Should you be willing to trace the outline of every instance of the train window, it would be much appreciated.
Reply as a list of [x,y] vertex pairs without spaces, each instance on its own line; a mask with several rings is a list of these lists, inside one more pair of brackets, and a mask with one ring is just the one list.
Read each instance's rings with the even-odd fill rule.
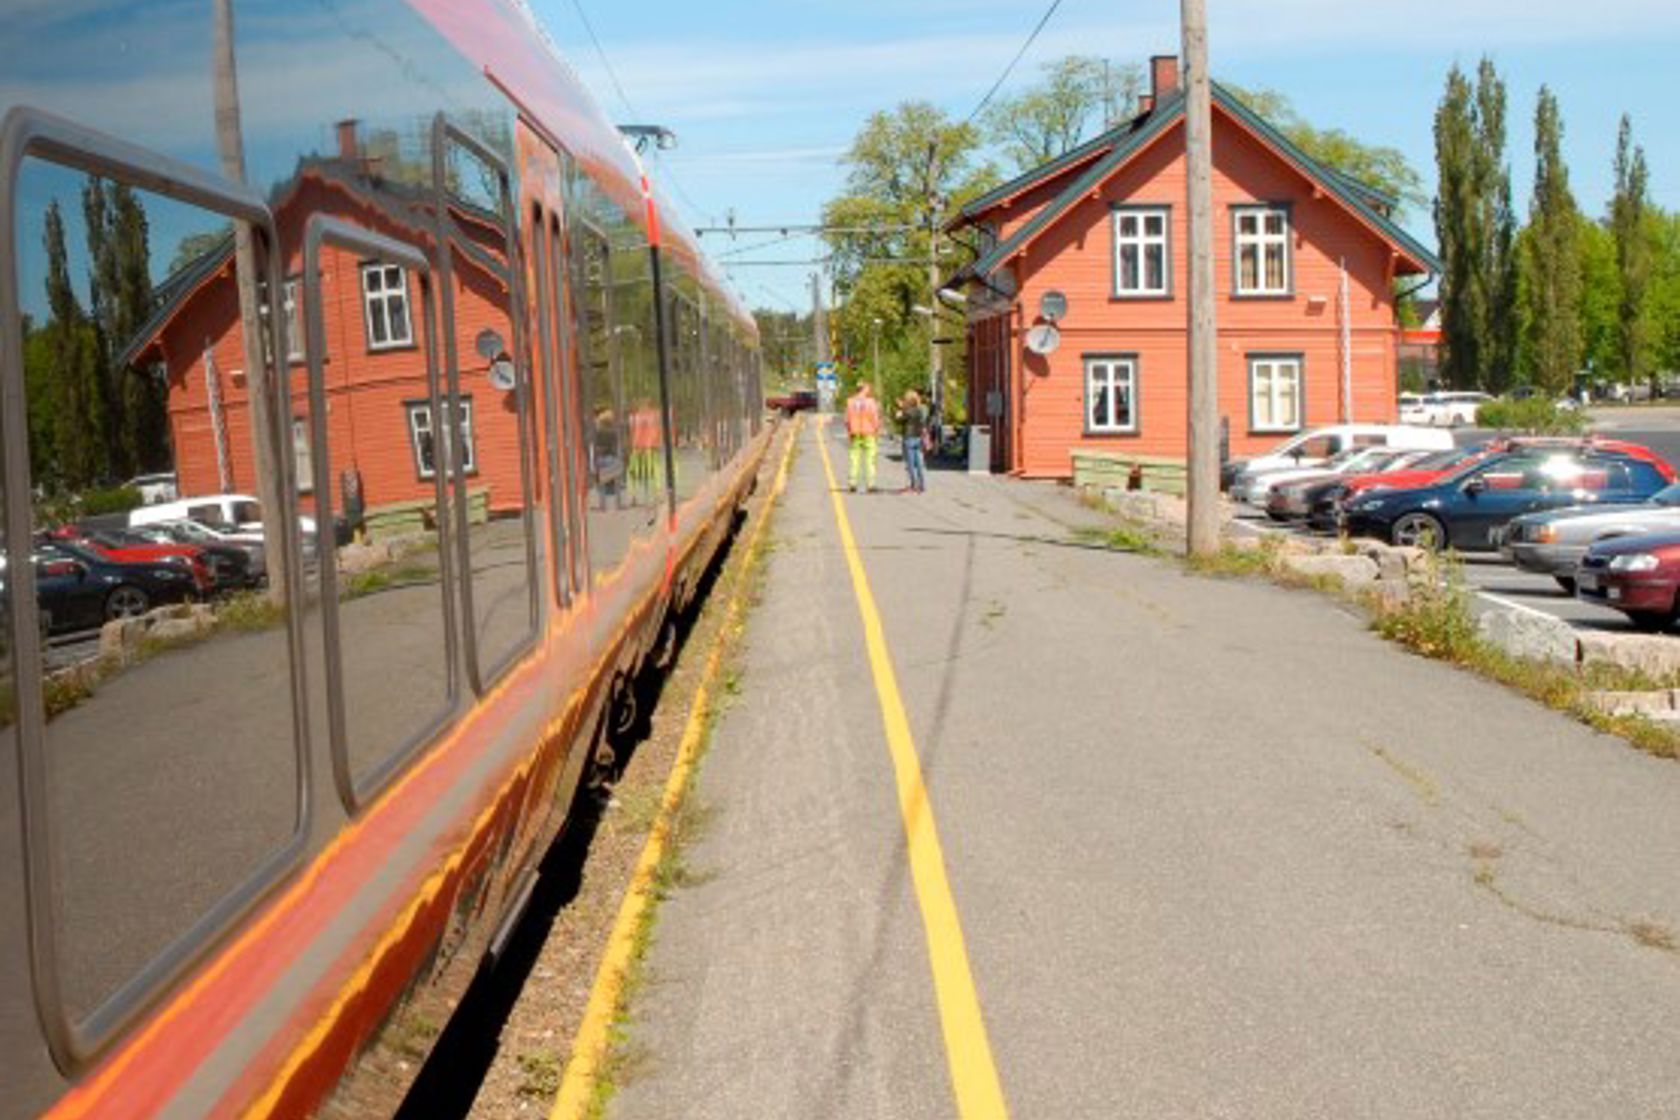
[[546,454],[544,465],[550,482],[548,515],[554,562],[556,601],[564,605],[571,599],[567,562],[567,491],[560,451],[558,402],[561,398],[562,317],[557,310],[563,290],[559,283],[560,275],[553,267],[559,232],[540,203],[532,204],[531,236],[535,313],[538,329],[537,347],[540,367]]
[[[258,280],[269,272],[272,227],[255,202],[227,187],[230,212],[263,218],[252,254],[238,250],[227,215],[28,157],[20,167],[13,233],[23,359],[21,388],[30,478],[11,481],[10,495],[31,495],[29,539],[7,541],[10,609],[43,638],[38,677],[20,683],[46,717],[37,729],[40,782],[27,787],[44,820],[44,897],[33,903],[52,958],[46,979],[68,1026],[70,1062],[86,1056],[172,971],[296,856],[304,828],[283,489],[268,483],[289,473],[285,415],[258,424],[253,414],[272,370]],[[194,171],[173,173],[177,191],[209,200],[214,188]],[[189,523],[193,509],[215,510],[215,528]]]
[[[466,577],[466,612],[479,685],[487,685],[533,642],[538,618],[538,557],[544,549],[535,527],[534,418],[529,353],[522,327],[524,316],[513,311],[523,298],[512,219],[511,185],[503,162],[491,149],[440,119],[433,139],[441,155],[437,167],[447,241],[439,261],[451,378],[447,394],[456,400],[475,399],[470,433],[461,424],[467,412],[446,406],[447,446],[453,449],[453,521],[464,542],[457,549]],[[471,441],[474,471],[468,473],[464,450]]]
[[[309,417],[310,468],[314,500],[302,502],[313,529],[310,580],[319,590],[319,632],[325,635],[325,687],[336,777],[343,800],[353,812],[451,716],[457,696],[441,520],[444,486],[434,432],[464,430],[442,424],[435,297],[428,264],[420,251],[318,211],[310,217],[305,244],[304,326],[308,377],[294,380],[292,397]],[[358,274],[382,274],[390,287],[412,294],[413,337],[420,350],[354,354],[330,367],[325,362],[325,338],[342,336],[344,308],[324,295]],[[414,471],[388,452],[408,437],[416,451]],[[378,207],[347,201],[346,213],[376,211]]]
[[588,553],[590,570],[600,576],[616,568],[628,548],[631,527],[627,473],[627,427],[622,421],[623,411],[615,337],[613,297],[609,243],[604,233],[580,220],[573,224],[571,235],[579,327],[578,347],[581,365],[580,390],[588,458]]
[[671,338],[671,366],[670,377],[673,429],[672,439],[676,495],[679,501],[692,496],[704,485],[710,472],[709,452],[705,442],[701,364],[699,359],[700,325],[698,309],[691,294],[696,286],[687,275],[679,273],[678,285],[673,288],[669,302],[668,327]]
[[629,527],[633,535],[645,535],[657,526],[668,505],[658,338],[651,254],[639,227],[627,221],[620,221],[611,262],[614,288],[614,342],[618,352],[628,452],[626,483],[630,512]]

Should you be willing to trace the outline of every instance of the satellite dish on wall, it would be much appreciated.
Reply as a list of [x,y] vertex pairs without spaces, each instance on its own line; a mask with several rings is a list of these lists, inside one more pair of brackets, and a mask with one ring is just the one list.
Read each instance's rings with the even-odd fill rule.
[[478,333],[475,339],[475,349],[479,356],[488,361],[493,361],[502,355],[505,347],[501,337],[495,330],[486,328]]
[[1051,290],[1042,294],[1040,302],[1040,316],[1053,324],[1058,321],[1066,315],[1068,307],[1067,297],[1061,291]]
[[488,379],[493,388],[502,391],[512,390],[516,384],[516,377],[514,367],[511,361],[503,358],[493,362],[490,366],[488,372]]
[[1054,325],[1049,323],[1042,323],[1029,328],[1024,339],[1026,348],[1036,354],[1049,355],[1058,348],[1060,341],[1060,333]]

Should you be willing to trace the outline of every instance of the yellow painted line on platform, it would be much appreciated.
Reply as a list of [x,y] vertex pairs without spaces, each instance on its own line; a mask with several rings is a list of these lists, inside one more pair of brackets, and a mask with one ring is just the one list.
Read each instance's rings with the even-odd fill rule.
[[[638,931],[655,896],[654,874],[668,847],[672,819],[695,769],[705,737],[712,689],[745,605],[745,580],[738,577],[733,585],[726,612],[696,689],[672,770],[665,785],[660,808],[632,874],[631,882],[617,915],[550,1116],[552,1120],[578,1120],[588,1114],[610,1042],[612,1024],[621,1007],[624,987],[634,955]],[[784,488],[803,417],[796,417],[794,429],[790,432],[767,500],[747,539],[741,573],[745,574],[756,558],[768,516]]]
[[828,484],[832,505],[863,625],[868,655],[894,771],[913,880],[923,922],[952,1086],[961,1120],[999,1120],[1008,1116],[965,946],[964,939],[916,749],[880,619],[820,426],[813,428]]

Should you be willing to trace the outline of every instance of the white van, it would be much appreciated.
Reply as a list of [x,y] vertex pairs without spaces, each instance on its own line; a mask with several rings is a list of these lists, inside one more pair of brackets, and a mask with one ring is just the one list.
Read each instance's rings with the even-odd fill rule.
[[1229,490],[1244,476],[1252,477],[1276,471],[1315,466],[1346,450],[1362,447],[1389,447],[1401,450],[1451,450],[1454,446],[1452,434],[1442,429],[1408,425],[1362,424],[1344,424],[1314,429],[1291,437],[1267,453],[1251,459],[1227,463],[1221,479]]
[[[131,510],[128,517],[130,527],[189,519],[234,536],[255,536],[259,541],[264,530],[262,507],[257,498],[242,494],[219,494],[185,498],[144,506]],[[315,521],[307,515],[299,515],[298,521],[307,541],[315,533]]]

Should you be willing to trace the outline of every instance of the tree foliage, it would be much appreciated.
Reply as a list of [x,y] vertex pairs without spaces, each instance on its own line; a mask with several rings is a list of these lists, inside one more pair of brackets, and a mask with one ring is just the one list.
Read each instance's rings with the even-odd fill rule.
[[1561,152],[1563,126],[1556,96],[1542,85],[1536,109],[1534,147],[1536,163],[1525,264],[1528,274],[1526,313],[1535,382],[1553,394],[1569,390],[1582,359],[1580,220]]
[[1513,382],[1518,333],[1516,318],[1518,275],[1515,216],[1505,153],[1506,137],[1506,96],[1504,84],[1489,59],[1482,59],[1474,84],[1457,65],[1450,71],[1434,124],[1438,183],[1434,219],[1444,270],[1439,282],[1443,321],[1440,373],[1447,384],[1457,387],[1503,388]]
[[1407,204],[1420,204],[1424,199],[1421,178],[1398,149],[1367,144],[1341,129],[1321,129],[1302,118],[1286,95],[1267,88],[1246,88],[1224,83],[1224,88],[1314,160],[1381,191],[1397,200],[1396,213],[1403,211]]
[[1118,64],[1094,57],[1074,55],[1043,65],[1043,80],[1019,93],[996,100],[981,117],[987,140],[999,146],[1018,171],[1024,172],[1056,158],[1080,144],[1096,130],[1110,127],[1135,115],[1144,80],[1143,66],[1135,63]]
[[[843,160],[848,169],[845,193],[826,204],[823,215],[841,302],[834,315],[840,354],[853,369],[872,360],[878,337],[886,385],[926,384],[936,319],[914,308],[935,309],[936,302],[928,271],[933,230],[942,226],[966,203],[998,182],[998,170],[981,156],[979,131],[971,125],[952,122],[941,110],[926,102],[904,102],[892,110],[873,113],[860,130]],[[960,328],[938,332],[958,341],[942,350],[947,387],[960,383],[964,363]],[[963,263],[968,250],[952,238],[941,236],[937,274],[946,277]]]
[[1617,277],[1620,288],[1616,317],[1615,373],[1631,381],[1645,380],[1654,374],[1648,343],[1649,329],[1648,299],[1651,279],[1652,238],[1647,197],[1649,174],[1643,148],[1633,145],[1631,119],[1624,114],[1620,123],[1614,166],[1615,191],[1610,208],[1610,228],[1613,238]]

